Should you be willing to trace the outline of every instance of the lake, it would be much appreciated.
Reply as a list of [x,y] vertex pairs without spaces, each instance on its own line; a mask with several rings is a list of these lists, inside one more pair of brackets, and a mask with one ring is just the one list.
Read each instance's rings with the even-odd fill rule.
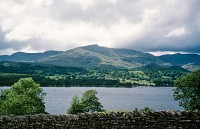
[[50,87],[45,87],[44,90],[47,94],[45,99],[46,105],[46,111],[52,114],[61,114],[66,113],[66,111],[69,106],[73,96],[76,95],[81,96],[83,92],[87,90],[94,89],[98,92],[97,96],[104,107],[104,109],[111,111],[112,110],[128,110],[130,111],[135,109],[136,107],[139,108],[149,107],[155,110],[167,110],[171,109],[176,110],[184,110],[179,105],[177,101],[174,101],[173,96],[173,88],[171,87],[147,87],[125,88],[113,88],[91,87],[74,87],[68,88],[62,87],[58,88]]
[[[124,88],[113,88],[93,87],[43,87],[44,90],[47,94],[45,98],[46,107],[46,111],[49,113],[54,114],[62,114],[66,113],[67,108],[69,108],[72,97],[75,95],[81,96],[83,92],[87,90],[94,89],[98,92],[97,96],[102,104],[106,110],[110,111],[115,110],[128,110],[130,111],[135,109],[136,108],[140,108],[149,107],[155,110],[167,110],[171,109],[176,110],[183,110],[183,108],[179,106],[178,102],[173,100],[173,88],[171,87],[146,87]],[[0,87],[1,90],[3,88],[1,87]]]

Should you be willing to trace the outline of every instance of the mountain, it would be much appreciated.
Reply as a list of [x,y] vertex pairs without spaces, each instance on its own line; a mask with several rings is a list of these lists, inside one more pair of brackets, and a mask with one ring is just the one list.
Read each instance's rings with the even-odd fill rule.
[[0,61],[7,61],[22,62],[33,62],[42,58],[43,58],[55,55],[62,53],[62,51],[47,51],[43,53],[30,53],[18,52],[11,55],[4,55],[0,56]]
[[196,54],[182,54],[178,53],[178,54],[167,55],[159,56],[158,58],[163,61],[166,62],[167,62],[173,65],[177,65],[180,66],[191,63],[196,63],[194,62],[200,61],[200,55]]
[[58,54],[53,56],[41,59],[37,62],[41,63],[57,65],[62,66],[67,66],[86,67],[107,67],[114,66],[124,68],[133,68],[142,66],[153,62],[158,64],[162,64],[165,63],[161,61],[161,60],[154,56],[150,54],[130,49],[119,49],[103,47],[102,47],[95,44],[93,45],[92,45],[80,47],[66,51],[63,53]]
[[31,62],[61,66],[67,66],[91,68],[99,68],[97,67],[106,68],[137,68],[143,66],[153,67],[162,66],[180,66],[186,69],[191,70],[195,70],[200,68],[200,55],[194,54],[176,54],[172,55],[154,56],[148,53],[145,53],[140,51],[129,49],[114,48],[110,48],[99,46],[95,44],[91,45],[80,47],[65,51],[66,52],[58,51],[49,51],[42,53],[30,53],[18,52],[11,55],[6,55],[0,56],[0,61],[4,61],[25,62]]
[[167,62],[171,64],[171,65],[175,65],[180,66],[191,71],[192,71],[196,70],[200,68],[200,55],[196,54],[183,54],[177,53],[179,54],[165,55],[159,56],[158,58],[164,62]]

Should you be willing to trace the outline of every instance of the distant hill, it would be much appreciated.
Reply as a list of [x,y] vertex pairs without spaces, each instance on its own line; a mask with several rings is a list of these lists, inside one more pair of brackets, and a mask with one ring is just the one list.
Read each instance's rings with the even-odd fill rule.
[[180,66],[186,69],[191,70],[191,71],[196,70],[200,68],[200,55],[196,54],[173,54],[171,55],[167,55],[159,56],[158,58],[163,61],[166,62],[170,63],[171,65],[175,65]]
[[182,66],[182,67],[191,71],[198,70],[200,69],[200,60],[196,61],[192,63],[189,63]]
[[194,54],[177,54],[169,55],[155,56],[148,53],[146,53],[139,51],[130,49],[114,48],[110,48],[99,46],[95,44],[81,47],[79,47],[63,52],[61,51],[49,51],[42,53],[30,53],[18,52],[11,55],[6,55],[0,56],[0,61],[23,62],[31,62],[51,65],[68,67],[72,67],[95,68],[124,68],[153,67],[153,68],[161,66],[167,66],[165,67],[174,66],[179,66],[188,70],[195,70],[200,68],[200,55]]
[[145,70],[157,70],[155,71],[164,70],[172,70],[173,71],[174,70],[175,71],[188,72],[188,70],[184,68],[183,68],[180,66],[172,66],[174,65],[170,66],[165,65],[167,66],[161,66],[157,64],[153,63],[149,63],[151,64],[148,64],[137,69],[144,71]]
[[194,54],[174,54],[172,55],[167,55],[159,56],[158,58],[165,62],[167,62],[173,65],[177,65],[181,66],[189,63],[194,63],[198,61],[200,61],[200,55]]
[[159,59],[151,54],[145,53],[139,51],[128,49],[119,49],[103,47],[99,46],[95,44],[95,45],[84,46],[69,50],[63,53],[49,57],[41,59],[37,62],[48,64],[58,65],[61,66],[66,66],[85,67],[108,67],[112,66],[124,68],[133,68],[142,66],[153,62],[155,63],[162,64],[163,62]]
[[7,61],[22,62],[33,62],[42,58],[43,58],[55,55],[62,53],[62,51],[47,51],[43,53],[30,53],[18,52],[11,55],[4,55],[0,56],[0,61]]

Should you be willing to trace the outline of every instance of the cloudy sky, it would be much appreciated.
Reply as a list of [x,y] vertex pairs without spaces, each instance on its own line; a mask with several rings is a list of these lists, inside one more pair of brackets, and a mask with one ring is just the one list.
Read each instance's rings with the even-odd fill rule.
[[173,51],[178,52],[185,52],[200,53],[200,0],[0,0],[0,54],[10,54],[17,51],[32,52],[36,52],[50,50],[67,50],[76,47],[92,44],[97,44],[102,46],[118,48],[129,48],[143,51],[160,52],[164,51],[169,52]]

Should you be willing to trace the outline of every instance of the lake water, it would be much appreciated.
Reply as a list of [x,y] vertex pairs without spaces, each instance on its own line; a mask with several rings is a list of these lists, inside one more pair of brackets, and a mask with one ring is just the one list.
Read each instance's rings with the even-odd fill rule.
[[114,88],[92,87],[72,87],[68,88],[64,87],[44,87],[43,89],[47,94],[45,98],[46,107],[46,111],[49,113],[54,114],[62,114],[66,113],[67,108],[69,108],[72,97],[75,95],[81,96],[83,92],[87,90],[94,89],[98,92],[97,96],[104,107],[104,109],[111,111],[112,110],[128,110],[130,111],[135,109],[136,108],[140,108],[149,107],[155,110],[167,110],[171,109],[176,110],[184,110],[179,105],[177,101],[174,101],[173,96],[173,88],[171,87],[147,87],[125,88]]
[[73,96],[77,95],[81,96],[82,93],[87,90],[93,89],[97,90],[98,94],[97,95],[100,101],[104,107],[104,109],[111,111],[112,110],[134,110],[136,107],[139,108],[149,107],[155,110],[166,110],[170,109],[177,110],[184,110],[179,105],[177,101],[174,101],[173,96],[173,88],[169,87],[148,87],[126,88],[101,88],[93,87],[95,88],[87,87],[76,87],[66,88],[60,87],[62,88],[47,87],[49,88],[44,88],[44,90],[47,94],[45,99],[46,105],[46,111],[53,114],[61,114],[66,113],[66,111],[69,106]]

